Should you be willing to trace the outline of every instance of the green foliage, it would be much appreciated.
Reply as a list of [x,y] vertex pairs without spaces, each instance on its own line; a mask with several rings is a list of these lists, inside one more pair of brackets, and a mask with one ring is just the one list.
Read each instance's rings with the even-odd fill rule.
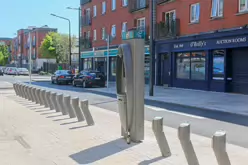
[[0,65],[6,65],[6,64],[8,60],[8,56],[9,58],[10,54],[8,50],[8,46],[6,45],[0,45]]
[[[53,32],[51,32],[47,34],[42,43],[40,47],[40,52],[43,58],[51,58],[56,59],[57,64],[58,63],[63,62],[67,62],[69,57],[69,40],[68,35],[64,34],[57,33]],[[76,38],[74,37],[73,36],[71,40],[72,42],[72,50],[74,46],[75,47],[76,42]]]

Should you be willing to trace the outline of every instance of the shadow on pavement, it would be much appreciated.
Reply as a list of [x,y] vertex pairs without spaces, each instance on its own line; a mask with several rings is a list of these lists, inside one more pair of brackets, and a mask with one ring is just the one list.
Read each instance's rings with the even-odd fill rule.
[[78,123],[78,121],[71,121],[73,122],[62,123],[59,125],[67,125],[71,124]]
[[[184,113],[207,118],[222,121],[239,125],[248,126],[248,116],[245,116],[236,114],[232,114],[224,112],[208,110],[197,108],[179,105],[172,104],[154,100],[151,100],[145,99],[145,104],[147,105],[154,106],[160,108],[166,109],[171,111]],[[116,98],[116,94],[103,92],[101,91],[94,91],[86,88],[81,88],[65,85],[53,85],[47,82],[34,82],[33,85],[60,90],[70,91],[75,92],[82,93],[82,92],[94,94],[106,97]]]
[[71,130],[73,130],[83,128],[91,126],[89,125],[82,125],[84,126],[80,126],[68,128]]
[[159,157],[157,157],[149,160],[145,160],[139,163],[138,165],[149,165],[156,162],[161,160],[166,158],[161,156]]
[[132,143],[129,145],[127,144],[123,138],[121,138],[109,142],[107,143],[92,147],[79,152],[69,156],[71,158],[79,164],[88,164],[93,163],[97,161],[115,154],[137,145],[138,144]]
[[70,119],[70,117],[65,117],[67,118],[56,119],[52,121],[61,121]]
[[64,116],[61,114],[58,115],[48,116],[45,118],[51,118]]

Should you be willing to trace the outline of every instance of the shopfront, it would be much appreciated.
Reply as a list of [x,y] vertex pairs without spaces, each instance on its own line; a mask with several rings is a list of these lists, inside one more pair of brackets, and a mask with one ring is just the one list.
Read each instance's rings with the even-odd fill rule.
[[174,40],[160,41],[156,43],[157,52],[159,57],[164,54],[168,54],[169,63],[167,68],[161,68],[162,58],[159,58],[158,64],[160,64],[160,69],[158,69],[160,77],[156,77],[161,83],[161,77],[167,77],[169,86],[174,87],[187,88],[223,92],[227,92],[248,94],[248,64],[247,66],[248,58],[248,29],[240,29],[238,30],[223,32],[213,33],[205,35],[201,35],[190,37],[185,37]]

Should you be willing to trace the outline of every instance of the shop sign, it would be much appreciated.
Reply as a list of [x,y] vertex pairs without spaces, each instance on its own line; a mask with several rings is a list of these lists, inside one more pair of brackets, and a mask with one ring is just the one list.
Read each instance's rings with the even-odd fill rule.
[[237,38],[233,38],[225,39],[217,40],[216,43],[218,45],[223,44],[238,43],[242,43],[247,41],[247,37],[239,37]]
[[93,51],[91,52],[82,52],[81,54],[81,58],[89,58],[94,56],[94,52]]

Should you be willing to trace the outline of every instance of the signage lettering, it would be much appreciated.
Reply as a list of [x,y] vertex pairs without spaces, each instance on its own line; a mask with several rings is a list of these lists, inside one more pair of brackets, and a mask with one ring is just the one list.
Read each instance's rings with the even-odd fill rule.
[[174,44],[174,48],[183,48],[184,46],[184,44]]
[[240,43],[248,41],[247,40],[247,38],[245,37],[241,37],[243,38],[238,38],[226,39],[218,40],[217,39],[216,44],[223,44],[236,43]]
[[190,43],[190,47],[203,47],[207,45],[208,44],[204,41],[195,41]]

